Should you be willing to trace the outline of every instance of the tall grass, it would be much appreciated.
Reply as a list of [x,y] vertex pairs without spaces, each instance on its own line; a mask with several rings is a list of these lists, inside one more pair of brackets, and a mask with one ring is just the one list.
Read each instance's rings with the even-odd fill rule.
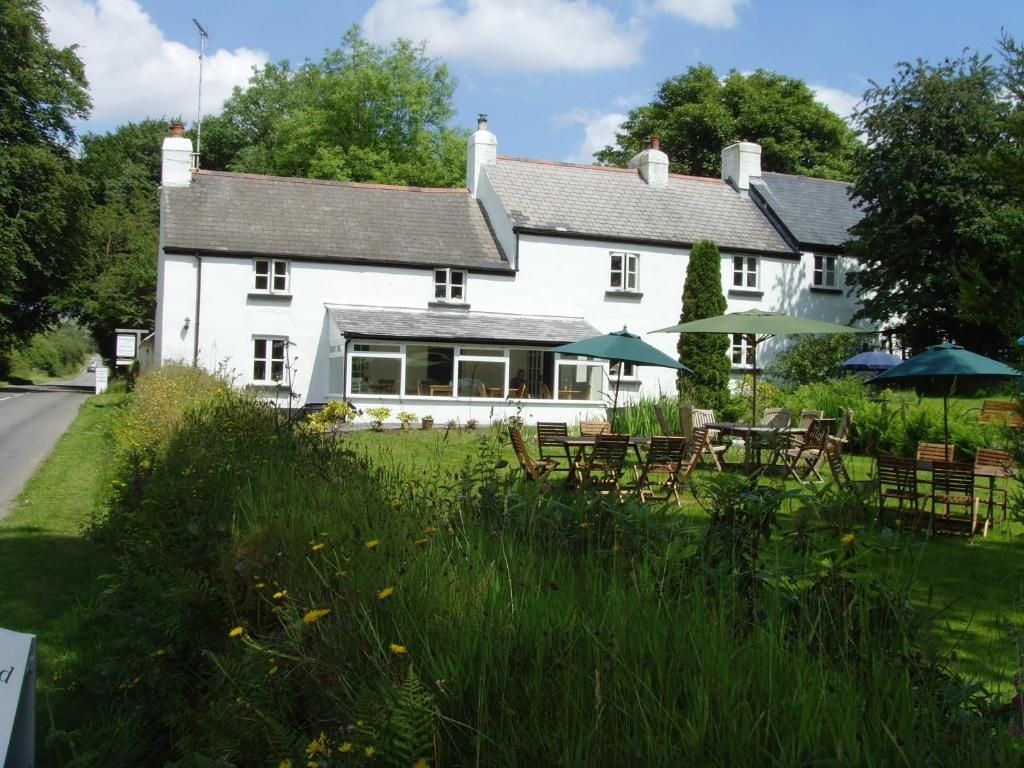
[[780,499],[755,487],[722,487],[708,494],[711,528],[657,506],[541,491],[507,476],[492,433],[481,432],[477,452],[455,471],[371,461],[348,450],[344,441],[292,432],[273,410],[213,388],[216,393],[191,412],[144,459],[126,450],[119,484],[96,531],[119,552],[119,566],[83,627],[83,656],[68,667],[51,737],[70,765],[347,765],[711,764],[993,764],[1019,759],[1021,749],[1008,735],[1010,717],[918,649],[895,542],[863,532],[848,540],[830,536],[785,565],[757,555]]

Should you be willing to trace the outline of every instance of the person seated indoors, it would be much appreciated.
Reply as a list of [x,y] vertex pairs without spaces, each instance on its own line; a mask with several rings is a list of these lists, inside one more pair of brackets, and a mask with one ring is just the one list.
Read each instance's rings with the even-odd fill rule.
[[521,392],[525,393],[525,389],[528,383],[526,378],[524,369],[518,369],[515,376],[510,380],[509,387],[509,393],[514,395]]

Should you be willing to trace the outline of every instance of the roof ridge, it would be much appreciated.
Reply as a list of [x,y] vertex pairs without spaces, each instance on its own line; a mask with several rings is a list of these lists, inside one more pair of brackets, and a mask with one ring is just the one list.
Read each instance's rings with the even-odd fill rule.
[[[636,174],[636,169],[610,166],[543,159],[529,158],[507,155],[498,155],[496,159],[501,160],[579,169],[586,170]],[[698,176],[686,174],[669,173],[669,178],[674,178],[716,183],[725,183],[720,178]]]
[[434,193],[461,193],[468,194],[468,189],[464,187],[448,188],[439,188],[359,182],[304,178],[300,177],[277,176],[265,174],[244,173],[203,169],[196,169],[195,174],[222,177],[240,178],[257,181],[342,187],[358,189],[374,189],[390,191],[400,191]]
[[804,174],[790,174],[778,172],[770,172],[766,171],[761,173],[761,177],[751,177],[754,178],[760,178],[767,175],[774,176],[781,176],[789,178],[807,179],[808,180],[834,183],[847,185],[848,186],[853,186],[854,182],[834,179],[828,179],[819,177],[815,177]]

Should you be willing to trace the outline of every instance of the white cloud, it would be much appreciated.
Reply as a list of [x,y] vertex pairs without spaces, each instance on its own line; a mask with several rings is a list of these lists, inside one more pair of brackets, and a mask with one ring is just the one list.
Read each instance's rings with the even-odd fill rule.
[[567,125],[582,125],[584,129],[584,138],[576,152],[565,159],[569,162],[586,163],[593,163],[595,152],[609,145],[614,146],[616,135],[627,115],[619,113],[602,113],[597,111],[577,109],[557,116],[555,120],[555,127],[563,127]]
[[[90,123],[106,127],[146,117],[179,116],[190,122],[195,119],[197,105],[198,49],[167,39],[135,0],[47,0],[44,15],[53,44],[61,46],[79,44],[78,54],[84,63],[93,105]],[[233,52],[225,49],[208,49],[204,63],[203,92],[204,114],[218,111],[234,86],[248,81],[253,66],[261,66],[269,59],[266,52],[237,47]]]
[[732,28],[738,23],[737,9],[747,4],[748,0],[656,0],[653,10],[681,17],[693,23],[713,28]]
[[849,121],[852,113],[861,100],[861,96],[842,90],[822,85],[808,84],[816,96],[818,101],[831,109],[835,113]]
[[376,0],[363,17],[362,24],[367,38],[376,42],[388,42],[401,36],[417,42],[426,39],[430,55],[452,60],[463,60],[488,71],[588,71],[620,68],[638,62],[646,33],[632,20],[624,25],[610,11],[587,0],[469,0],[455,8],[440,0]]

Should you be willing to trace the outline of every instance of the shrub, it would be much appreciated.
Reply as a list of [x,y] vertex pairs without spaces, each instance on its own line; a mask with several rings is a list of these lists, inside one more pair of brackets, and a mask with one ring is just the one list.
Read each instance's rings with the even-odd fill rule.
[[397,416],[403,430],[408,429],[409,424],[416,420],[417,417],[415,413],[404,411],[397,413]]
[[826,334],[824,335],[800,335],[785,349],[774,356],[766,371],[767,374],[791,385],[800,385],[825,381],[839,374],[839,365],[845,360],[860,351],[863,343],[858,336],[843,334]]
[[[678,379],[680,394],[698,407],[720,409],[728,402],[730,364],[727,354],[730,340],[726,334],[693,334],[681,333],[677,345],[679,361],[691,369],[692,373],[681,372]],[[705,240],[695,243],[690,253],[682,298],[681,323],[723,314],[728,306],[722,290],[720,253],[714,242]]]
[[384,421],[391,415],[391,408],[381,406],[381,407],[370,408],[366,409],[366,413],[371,419],[371,428],[376,431],[380,431],[382,429]]

